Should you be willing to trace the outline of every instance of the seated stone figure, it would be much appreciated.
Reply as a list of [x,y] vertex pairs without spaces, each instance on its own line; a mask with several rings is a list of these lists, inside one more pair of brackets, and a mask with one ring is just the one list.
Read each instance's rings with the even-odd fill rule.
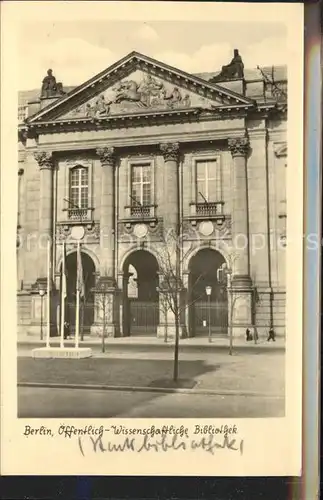
[[50,97],[62,95],[64,93],[63,90],[62,83],[57,83],[55,78],[52,73],[52,69],[48,69],[47,74],[44,78],[42,82],[41,95],[41,97],[45,98]]
[[222,66],[222,70],[220,74],[210,79],[211,83],[233,79],[244,78],[244,65],[241,57],[239,53],[238,49],[234,49],[234,57],[228,65]]

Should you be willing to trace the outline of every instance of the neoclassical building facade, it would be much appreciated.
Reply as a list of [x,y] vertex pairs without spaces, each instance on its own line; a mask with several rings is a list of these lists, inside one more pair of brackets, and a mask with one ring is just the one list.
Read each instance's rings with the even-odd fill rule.
[[181,314],[181,335],[189,337],[211,335],[222,337],[228,334],[228,325],[234,325],[234,335],[244,335],[246,328],[257,329],[260,337],[272,326],[279,337],[285,333],[285,277],[287,125],[287,73],[284,67],[249,71],[233,61],[219,73],[192,75],[138,53],[133,52],[78,87],[63,90],[50,71],[38,92],[20,93],[18,148],[17,297],[19,334],[38,336],[46,314],[41,290],[47,290],[48,241],[50,241],[51,335],[57,335],[59,330],[62,250],[64,241],[66,249],[67,288],[66,313],[72,329],[75,322],[76,247],[81,246],[85,292],[80,311],[82,334],[96,336],[104,331],[111,336],[145,335],[162,337],[173,332],[174,316],[166,306],[162,288],[168,251],[167,235],[176,234],[177,271],[180,278],[178,292]]

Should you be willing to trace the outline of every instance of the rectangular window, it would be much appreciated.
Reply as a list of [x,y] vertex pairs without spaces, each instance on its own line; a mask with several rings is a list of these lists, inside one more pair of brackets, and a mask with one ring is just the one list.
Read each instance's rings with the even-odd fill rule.
[[196,195],[197,203],[220,201],[216,199],[218,195],[219,185],[217,160],[198,160],[196,163],[196,188],[197,192]]
[[69,198],[70,204],[69,209],[76,209],[78,208],[83,209],[88,208],[88,195],[89,191],[88,180],[88,169],[83,167],[75,167],[70,172],[70,189]]
[[151,165],[147,164],[143,165],[132,165],[131,170],[131,206],[147,206],[151,205]]

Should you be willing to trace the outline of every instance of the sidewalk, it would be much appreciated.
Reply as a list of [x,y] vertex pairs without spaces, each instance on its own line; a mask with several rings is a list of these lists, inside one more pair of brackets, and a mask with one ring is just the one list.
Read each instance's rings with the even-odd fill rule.
[[250,394],[274,397],[284,397],[284,352],[271,352],[263,350],[259,353],[250,354],[242,351],[230,357],[226,351],[218,352],[215,356],[210,353],[190,354],[180,354],[179,367],[179,384],[174,384],[172,380],[173,368],[173,356],[171,352],[153,356],[153,360],[147,356],[133,357],[108,353],[95,357],[80,360],[66,359],[33,359],[29,357],[18,357],[18,384],[36,385],[40,384],[50,387],[64,387],[68,385],[74,388],[91,388],[127,390],[162,390],[171,392],[183,390],[198,392],[227,393],[246,395]]
[[[174,340],[168,340],[166,343],[163,338],[159,338],[147,336],[143,337],[123,337],[115,338],[109,337],[105,339],[105,345],[107,350],[129,351],[167,351],[174,348]],[[224,337],[216,337],[215,335],[210,343],[207,337],[195,337],[180,339],[180,348],[183,352],[207,350],[208,351],[217,350],[229,350],[229,339]],[[248,342],[243,338],[233,339],[233,346],[234,350],[260,351],[285,351],[285,340],[280,338],[275,342],[267,342],[266,339],[259,339],[256,345],[253,341]],[[46,341],[41,341],[36,337],[27,335],[18,337],[18,347],[26,347],[31,348],[45,346]],[[83,341],[80,341],[80,346],[86,347],[90,347],[95,351],[101,351],[102,339],[95,337],[85,336]],[[50,346],[60,346],[60,341],[59,337],[52,337],[50,340]],[[75,343],[74,339],[64,340],[64,345],[72,347]]]

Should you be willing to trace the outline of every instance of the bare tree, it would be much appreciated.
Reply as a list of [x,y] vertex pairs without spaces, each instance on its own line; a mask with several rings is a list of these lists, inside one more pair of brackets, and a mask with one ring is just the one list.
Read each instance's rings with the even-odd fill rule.
[[105,351],[105,339],[108,335],[107,334],[107,326],[109,317],[111,310],[111,297],[110,293],[106,293],[106,292],[103,288],[100,292],[96,291],[96,302],[95,306],[96,306],[98,312],[98,316],[100,323],[102,322],[101,346],[102,353],[106,352]]
[[[183,235],[180,229],[177,233],[171,229],[162,233],[161,238],[161,242],[159,246],[159,264],[160,284],[159,288],[161,308],[166,318],[164,342],[167,342],[168,334],[167,314],[170,310],[174,316],[175,332],[174,361],[173,370],[173,379],[176,383],[178,379],[179,367],[179,343],[181,318],[183,313],[186,308],[191,306],[197,299],[188,303],[181,300],[181,293],[184,289],[181,277],[181,266],[188,252],[183,247]],[[200,275],[194,285],[195,286],[203,275]]]

